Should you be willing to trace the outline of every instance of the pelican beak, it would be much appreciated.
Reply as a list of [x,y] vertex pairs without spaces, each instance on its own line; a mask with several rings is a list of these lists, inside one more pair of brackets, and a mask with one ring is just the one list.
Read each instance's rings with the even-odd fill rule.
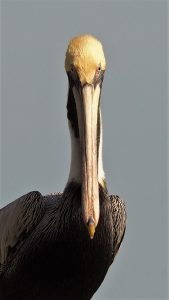
[[73,93],[74,93],[77,110],[79,129],[81,147],[82,163],[82,208],[83,218],[84,222],[88,229],[91,240],[94,236],[96,227],[98,223],[99,217],[99,195],[98,172],[98,138],[99,118],[98,120],[99,113],[100,85],[95,85],[95,88],[93,84],[86,84],[78,89],[75,87],[73,87]]

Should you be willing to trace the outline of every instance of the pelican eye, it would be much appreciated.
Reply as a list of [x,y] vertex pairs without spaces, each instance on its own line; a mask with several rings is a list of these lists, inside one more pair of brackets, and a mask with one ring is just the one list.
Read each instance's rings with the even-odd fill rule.
[[76,70],[75,69],[74,65],[71,65],[70,67],[70,71],[71,73],[75,73]]
[[99,64],[96,70],[95,77],[95,81],[98,81],[100,78],[102,72],[101,65]]
[[68,76],[72,86],[74,85],[79,86],[80,83],[78,75],[76,68],[73,64],[71,64],[68,72]]
[[93,80],[94,86],[95,88],[98,83],[101,87],[104,75],[104,70],[102,70],[101,64],[99,64],[96,69],[94,79]]
[[99,79],[102,69],[101,70],[101,65],[99,64],[96,70],[96,75],[95,73],[96,79]]

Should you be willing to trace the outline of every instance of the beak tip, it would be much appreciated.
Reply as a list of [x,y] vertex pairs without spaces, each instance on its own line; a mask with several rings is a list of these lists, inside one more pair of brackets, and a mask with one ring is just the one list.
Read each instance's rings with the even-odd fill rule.
[[95,223],[92,217],[90,217],[88,222],[87,225],[88,230],[90,238],[91,239],[95,238],[94,237],[95,231],[95,227],[96,229]]

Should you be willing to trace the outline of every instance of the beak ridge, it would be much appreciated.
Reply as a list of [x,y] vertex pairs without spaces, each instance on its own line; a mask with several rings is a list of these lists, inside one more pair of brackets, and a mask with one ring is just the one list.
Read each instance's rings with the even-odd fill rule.
[[95,89],[93,84],[86,84],[81,88],[81,92],[74,91],[75,98],[77,109],[79,128],[81,148],[82,164],[82,210],[83,218],[84,222],[88,229],[89,234],[91,239],[93,239],[95,232],[96,227],[98,223],[100,206],[99,203],[99,194],[98,171],[98,146],[97,142],[98,138],[98,115],[100,92],[100,87],[98,84]]

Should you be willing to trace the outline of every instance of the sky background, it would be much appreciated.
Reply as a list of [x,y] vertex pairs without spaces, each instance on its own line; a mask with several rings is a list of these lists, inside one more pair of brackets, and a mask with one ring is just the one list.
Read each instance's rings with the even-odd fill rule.
[[102,285],[93,298],[95,300],[104,299],[167,299],[167,136],[167,1],[159,0],[77,1],[11,1],[1,1],[1,70],[1,178],[0,203],[1,207],[31,190],[38,190],[43,194],[63,190],[68,177],[70,158],[70,142],[66,114],[67,89],[68,85],[64,67],[65,50],[71,37],[85,33],[91,33],[100,39],[104,46],[107,65],[102,94],[103,135],[103,158],[109,193],[119,194],[125,201],[128,215],[126,236],[120,250]]

